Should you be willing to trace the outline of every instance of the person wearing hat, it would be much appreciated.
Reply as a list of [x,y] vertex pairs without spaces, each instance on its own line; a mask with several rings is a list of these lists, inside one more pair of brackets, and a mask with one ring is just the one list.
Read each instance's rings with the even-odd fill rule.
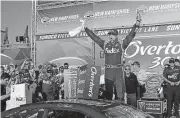
[[163,72],[164,80],[167,84],[166,85],[166,89],[167,105],[167,111],[168,113],[167,114],[169,118],[172,114],[173,100],[174,97],[175,112],[175,115],[179,118],[179,112],[178,114],[179,105],[180,89],[180,67],[176,66],[175,64],[175,60],[174,58],[170,58],[169,62],[169,66],[165,67]]
[[51,67],[49,65],[46,69],[46,72],[42,73],[42,75],[40,77],[42,78],[39,83],[39,86],[42,88],[40,88],[42,92],[42,96],[44,101],[51,100],[55,100],[56,93],[57,87],[57,86],[53,78],[54,78],[53,75],[53,71]]
[[[118,31],[115,29],[113,29],[108,32],[109,40],[109,41],[105,42],[107,41],[103,40],[98,36],[91,30],[88,27],[84,26],[85,31],[90,38],[95,42],[104,50],[105,54],[105,77],[106,99],[111,100],[112,100],[113,94],[115,94],[116,97],[114,98],[121,100],[125,99],[124,98],[125,90],[125,84],[123,76],[123,68],[122,70],[123,64],[123,57],[124,51],[128,46],[135,36],[136,34],[136,28],[140,27],[141,17],[139,13],[137,15],[136,22],[133,26],[131,31],[130,32],[123,41],[121,38],[119,41],[118,36]],[[113,89],[114,87],[117,91],[118,92],[113,93]],[[80,20],[83,25],[85,25],[85,21]]]

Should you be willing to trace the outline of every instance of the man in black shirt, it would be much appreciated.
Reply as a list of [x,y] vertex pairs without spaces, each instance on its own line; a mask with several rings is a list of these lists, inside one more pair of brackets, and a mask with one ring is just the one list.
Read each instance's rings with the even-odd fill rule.
[[138,82],[137,77],[133,72],[132,74],[130,65],[126,65],[124,69],[125,75],[124,73],[125,81],[126,89],[127,99],[127,103],[128,105],[132,105],[132,106],[136,107],[136,102],[137,100],[136,95],[138,87],[139,89],[138,85]]

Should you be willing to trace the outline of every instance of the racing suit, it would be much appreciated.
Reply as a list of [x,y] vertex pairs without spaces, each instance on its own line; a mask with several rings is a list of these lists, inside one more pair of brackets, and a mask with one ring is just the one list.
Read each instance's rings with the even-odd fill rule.
[[43,77],[43,81],[42,79],[40,83],[42,94],[44,101],[51,100],[55,100],[56,96],[57,92],[56,94],[57,86],[57,85],[52,78],[54,77],[48,77],[50,78],[46,77],[44,79]]
[[[165,90],[166,92],[167,102],[167,106],[168,116],[172,115],[172,110],[173,104],[172,104],[174,100],[175,115],[176,113],[177,117],[179,115],[178,111],[179,107],[180,89],[180,85],[171,85],[170,83],[166,82],[167,83],[166,86]],[[163,72],[163,76],[168,80],[165,81],[169,81],[175,83],[175,82],[179,82],[180,80],[180,67],[176,66],[173,67],[175,68],[171,68],[169,65],[167,68],[166,66]]]
[[105,79],[106,97],[108,100],[112,100],[113,94],[113,86],[115,82],[115,93],[116,99],[123,99],[125,90],[125,83],[123,77],[122,63],[123,51],[124,51],[135,36],[136,32],[135,31],[137,26],[138,25],[134,24],[131,31],[126,37],[123,41],[122,45],[118,39],[116,39],[114,43],[108,42],[106,44],[104,40],[103,40],[98,36],[91,30],[86,27],[85,26],[85,31],[90,38],[95,42],[104,50],[105,56]]

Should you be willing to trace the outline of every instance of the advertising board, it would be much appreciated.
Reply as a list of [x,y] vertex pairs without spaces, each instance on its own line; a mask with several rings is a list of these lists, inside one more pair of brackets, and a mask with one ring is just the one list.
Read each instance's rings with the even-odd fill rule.
[[44,34],[62,32],[69,31],[79,26],[80,24],[79,20],[80,18],[87,19],[87,21],[88,27],[93,28],[110,28],[124,26],[128,26],[132,25],[135,21],[136,17],[136,10],[141,8],[144,12],[143,19],[143,24],[161,23],[168,22],[180,21],[180,15],[179,17],[180,7],[180,2],[178,1],[103,1],[105,2],[93,3],[86,4],[80,5],[76,5],[72,7],[61,7],[50,9],[38,10],[37,13],[37,33],[40,34]]

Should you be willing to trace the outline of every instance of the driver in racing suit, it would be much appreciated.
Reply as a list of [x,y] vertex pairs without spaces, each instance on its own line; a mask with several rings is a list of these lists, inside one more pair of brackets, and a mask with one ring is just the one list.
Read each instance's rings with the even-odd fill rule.
[[[107,43],[94,33],[93,31],[86,27],[84,27],[85,31],[90,38],[95,42],[104,50],[105,54],[105,83],[106,95],[106,99],[111,100],[112,100],[113,96],[113,91],[114,89],[115,99],[122,100],[124,99],[125,87],[125,83],[123,77],[123,73],[122,66],[123,68],[122,60],[124,59],[122,59],[124,51],[128,46],[135,36],[136,32],[136,28],[140,26],[141,19],[140,14],[138,14],[136,19],[136,23],[133,26],[131,31],[130,32],[123,41],[119,40],[117,36],[118,36],[118,31],[115,29],[109,31],[108,33],[110,41],[107,42]],[[115,87],[113,87],[114,85],[115,83]]]

